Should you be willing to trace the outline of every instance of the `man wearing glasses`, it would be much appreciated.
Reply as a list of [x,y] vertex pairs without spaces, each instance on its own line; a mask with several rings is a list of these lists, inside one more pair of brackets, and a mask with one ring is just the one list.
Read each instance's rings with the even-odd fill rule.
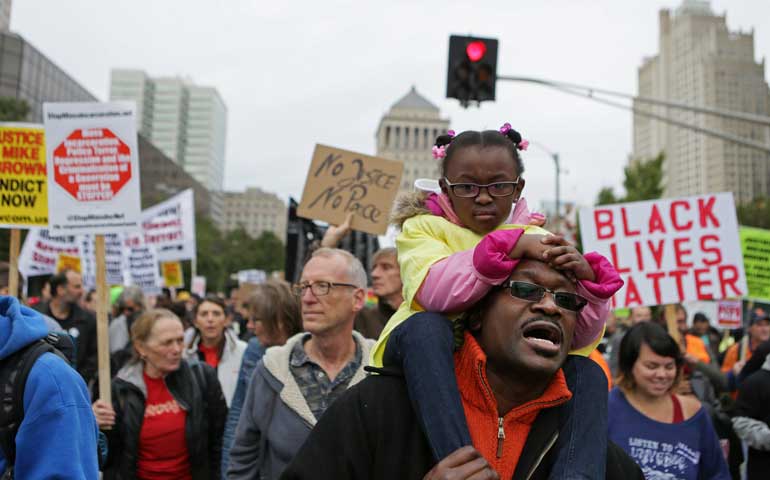
[[[430,479],[548,478],[553,464],[559,431],[559,415],[565,414],[558,407],[572,398],[562,368],[571,346],[579,312],[588,301],[576,293],[575,283],[562,272],[538,260],[524,259],[517,265],[506,283],[492,290],[465,314],[464,344],[455,354],[455,373],[474,446],[462,447],[436,463],[414,413],[403,378],[393,369],[378,369],[381,374],[372,376],[347,392],[327,411],[285,472],[283,479]],[[607,450],[606,478],[630,480],[643,478],[641,471],[619,447],[610,443]]]
[[348,252],[340,249],[321,248],[315,251],[303,270],[300,281],[294,289],[300,303],[304,332],[290,338],[285,345],[268,349],[253,375],[236,430],[234,443],[230,452],[229,479],[278,478],[326,409],[352,385],[366,377],[363,369],[374,341],[365,339],[353,329],[354,319],[365,303],[366,273],[359,260]]

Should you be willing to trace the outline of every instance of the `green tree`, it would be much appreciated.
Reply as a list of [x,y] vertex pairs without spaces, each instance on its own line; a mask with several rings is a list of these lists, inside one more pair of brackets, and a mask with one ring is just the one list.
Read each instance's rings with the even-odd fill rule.
[[30,110],[28,103],[24,100],[11,97],[0,97],[0,121],[17,122],[26,120]]
[[612,187],[603,187],[598,194],[596,204],[597,206],[618,203],[618,200],[615,195]]
[[224,241],[220,232],[209,218],[205,217],[197,217],[196,222],[197,264],[198,275],[206,277],[207,281],[207,290],[212,291],[218,291],[223,289],[225,281],[225,272],[222,264],[223,258]]
[[770,197],[759,197],[750,202],[737,206],[737,214],[740,225],[766,229],[770,229]]
[[644,161],[633,162],[624,169],[625,178],[623,184],[626,191],[626,195],[623,201],[629,202],[656,199],[660,198],[663,192],[662,181],[662,167],[664,160],[664,154],[660,153],[656,158]]
[[256,247],[255,251],[257,268],[264,270],[269,273],[275,271],[280,271],[284,269],[285,255],[285,246],[277,236],[272,231],[264,231],[255,243]]

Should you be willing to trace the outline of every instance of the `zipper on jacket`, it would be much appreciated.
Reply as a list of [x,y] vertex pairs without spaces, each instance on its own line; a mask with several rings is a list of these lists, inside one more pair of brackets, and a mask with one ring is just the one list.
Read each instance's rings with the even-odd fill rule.
[[504,421],[503,417],[499,417],[498,420],[497,448],[496,456],[498,459],[502,457],[503,451],[503,443],[505,439],[505,434],[503,426],[503,421]]

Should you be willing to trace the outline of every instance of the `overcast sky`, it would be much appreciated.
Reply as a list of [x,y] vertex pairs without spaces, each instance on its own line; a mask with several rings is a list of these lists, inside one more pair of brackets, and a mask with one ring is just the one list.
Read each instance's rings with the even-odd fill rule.
[[[644,57],[658,53],[658,10],[677,7],[682,0],[521,0],[465,2],[451,1],[359,1],[131,0],[14,0],[10,29],[19,33],[99,98],[108,100],[110,68],[141,68],[152,76],[179,75],[218,89],[228,106],[225,188],[232,191],[255,185],[286,198],[300,196],[315,142],[372,154],[375,150],[375,130],[382,115],[412,86],[441,108],[455,130],[496,128],[507,120],[526,136],[560,153],[566,174],[562,177],[562,198],[590,205],[603,185],[620,189],[623,167],[631,150],[631,113],[535,85],[498,82],[497,101],[464,111],[455,100],[444,99],[449,34],[472,34],[500,39],[498,74],[540,77],[635,93],[638,67]],[[715,13],[726,13],[730,30],[755,31],[755,58],[759,61],[770,53],[770,2],[766,0],[711,0]],[[554,169],[552,159],[532,147],[524,156],[528,181],[525,194],[534,206],[554,195]]]

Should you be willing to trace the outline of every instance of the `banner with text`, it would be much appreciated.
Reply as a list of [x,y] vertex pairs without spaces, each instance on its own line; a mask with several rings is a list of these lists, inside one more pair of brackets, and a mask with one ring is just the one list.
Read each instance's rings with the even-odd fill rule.
[[154,246],[145,244],[142,235],[136,234],[130,234],[125,236],[124,244],[126,248],[124,252],[125,266],[126,271],[125,276],[126,285],[134,285],[139,286],[146,295],[159,295],[162,291],[161,284],[162,280],[159,274],[159,260]]
[[78,239],[75,235],[54,235],[47,229],[31,229],[28,233],[21,250],[18,261],[19,272],[26,278],[39,275],[55,274],[59,255],[63,254],[75,257],[81,257]]
[[676,303],[687,301],[743,297],[748,293],[738,234],[738,227],[732,193],[719,193],[686,198],[655,200],[580,209],[580,226],[584,252],[597,251],[612,262],[625,282],[624,287],[613,297],[613,306],[622,307]]
[[43,125],[17,123],[0,123],[0,227],[8,228],[48,227],[48,210],[45,138]]
[[193,190],[188,189],[165,201],[151,207],[142,212],[142,227],[145,238],[145,243],[155,247],[158,257],[162,261],[185,260],[196,259],[195,216]]
[[385,234],[395,198],[400,186],[403,169],[403,163],[321,145],[316,145],[303,193],[302,200],[297,210],[298,215],[305,218],[321,220],[336,225],[343,223],[348,213],[353,213],[352,229],[379,235]]
[[745,227],[740,227],[740,236],[748,287],[748,292],[747,296],[751,298],[770,302],[770,230]]
[[135,105],[131,102],[98,103],[81,102],[77,103],[44,103],[44,110],[48,187],[49,221],[51,230],[55,233],[85,233],[106,234],[138,229],[140,225],[140,191],[138,149],[135,118]]

